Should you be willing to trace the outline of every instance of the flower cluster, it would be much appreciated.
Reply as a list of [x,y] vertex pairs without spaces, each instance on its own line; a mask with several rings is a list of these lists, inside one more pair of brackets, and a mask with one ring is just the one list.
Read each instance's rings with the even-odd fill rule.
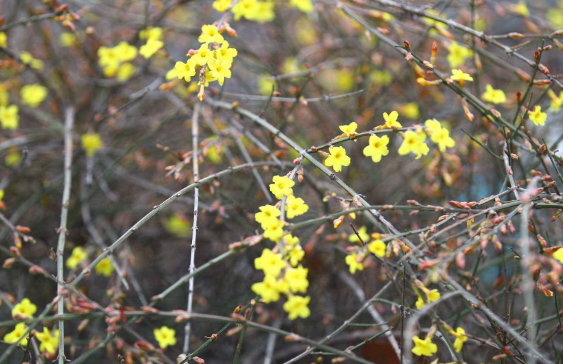
[[[449,130],[442,126],[440,122],[434,119],[425,121],[425,130],[421,127],[417,127],[415,131],[409,129],[401,135],[404,139],[398,151],[399,155],[406,155],[412,153],[416,155],[418,160],[423,155],[427,155],[430,150],[425,142],[427,134],[434,143],[438,145],[441,152],[445,152],[446,148],[451,148],[455,146],[455,141],[450,137]],[[373,162],[377,163],[381,161],[383,157],[389,154],[388,145],[390,141],[389,136],[370,135],[368,144],[363,150],[363,154],[367,157],[372,158]],[[342,170],[342,166],[348,166],[350,163],[350,158],[343,147],[337,147],[331,146],[325,160],[324,164],[329,167],[333,167],[334,171],[339,172]],[[396,131],[403,126],[398,120],[399,114],[396,110],[389,113],[383,113],[383,117],[385,121],[384,125],[376,127],[375,130],[389,129]],[[348,125],[343,125],[338,128],[344,133],[335,139],[347,137],[356,141],[357,131],[357,124],[354,122]]]
[[387,246],[379,233],[368,234],[366,226],[362,226],[356,233],[352,234],[347,238],[349,242],[358,244],[367,243],[367,250],[357,250],[346,256],[345,261],[349,268],[350,273],[355,274],[356,271],[363,271],[364,267],[363,261],[368,253],[371,253],[379,258],[384,258],[387,254]]
[[[418,298],[415,304],[417,309],[421,309],[428,303],[436,301],[440,299],[441,295],[437,289],[433,289],[431,290],[426,287],[423,282],[419,281],[420,280],[415,280],[413,287],[413,289],[417,295]],[[420,293],[421,290],[427,298],[425,300]]]
[[120,82],[125,82],[132,76],[135,70],[135,66],[131,63],[136,57],[138,52],[137,48],[122,40],[117,46],[111,47],[103,46],[99,48],[97,53],[99,58],[98,62],[106,77],[115,77]]
[[[261,256],[255,259],[255,268],[264,272],[265,276],[264,281],[252,284],[252,290],[261,297],[265,303],[276,302],[280,299],[281,294],[285,294],[288,298],[284,305],[284,309],[292,320],[298,317],[306,318],[311,314],[308,305],[310,298],[296,295],[296,293],[306,293],[309,283],[307,279],[308,270],[299,264],[304,257],[305,252],[299,243],[299,238],[295,237],[290,234],[283,234],[284,221],[279,218],[283,215],[280,210],[281,202],[274,206],[270,205],[260,206],[260,212],[255,214],[255,219],[264,230],[264,237],[280,243],[274,250],[264,249]],[[293,195],[293,187],[296,183],[286,176],[273,176],[273,183],[268,186],[277,199],[285,199],[285,212],[289,220],[308,212],[309,207],[304,200]],[[279,252],[281,246],[282,252]]]
[[[230,8],[236,21],[240,20],[242,18],[260,23],[270,22],[274,20],[275,16],[274,8],[276,4],[271,0],[239,0],[233,7],[233,0],[215,0],[213,3],[213,7],[219,12],[227,12]],[[289,3],[290,7],[296,8],[305,13],[311,13],[313,10],[313,4],[311,0],[290,0]]]
[[74,269],[82,262],[88,257],[88,255],[84,250],[82,247],[74,247],[72,251],[71,256],[66,260],[66,264],[67,268],[72,269]]
[[[412,351],[415,355],[420,356],[432,357],[433,355],[437,353],[438,349],[437,345],[432,342],[433,337],[437,329],[437,325],[432,325],[428,331],[428,333],[424,339],[420,339],[419,336],[413,336],[414,347],[413,347]],[[455,330],[444,321],[440,319],[440,325],[444,328],[446,332],[453,336],[455,339],[453,346],[456,353],[460,353],[462,349],[464,344],[468,338],[464,329],[459,327]]]
[[150,27],[143,30],[139,33],[139,38],[147,41],[139,50],[139,54],[147,59],[151,58],[156,52],[164,46],[162,39],[161,41],[163,30],[159,27]]
[[[40,343],[39,350],[49,358],[53,358],[58,349],[59,335],[59,331],[57,330],[52,334],[48,328],[44,327],[42,332],[35,332],[35,336]],[[13,307],[12,312],[12,317],[16,320],[20,320],[31,319],[37,311],[37,306],[31,302],[28,298],[25,298]],[[26,347],[28,343],[28,339],[25,335],[29,328],[23,323],[18,323],[15,327],[13,331],[4,336],[4,341],[8,343],[15,343],[19,341],[20,346]]]
[[219,85],[223,86],[225,78],[231,78],[231,69],[234,59],[237,55],[237,50],[230,47],[229,43],[225,40],[215,25],[203,25],[202,32],[198,39],[202,46],[197,50],[192,50],[186,55],[190,58],[185,62],[177,61],[172,72],[179,79],[183,79],[188,83],[197,73],[199,79],[200,91],[197,96],[201,101],[205,96],[204,88],[208,86],[210,82],[217,81]]
[[[8,91],[10,87],[9,82],[0,85],[0,128],[14,130],[19,127],[19,107],[16,105],[9,105],[10,97]],[[20,91],[20,98],[22,103],[31,107],[38,107],[46,98],[48,94],[48,90],[46,87],[39,84],[29,84],[23,86]]]
[[[284,304],[284,310],[288,313],[291,320],[298,318],[296,317],[306,318],[311,314],[308,305],[310,298],[297,295],[295,293],[306,293],[309,283],[307,278],[308,270],[301,265],[294,267],[285,260],[280,253],[276,253],[267,248],[262,251],[262,255],[255,259],[255,268],[264,272],[265,276],[264,281],[252,284],[252,291],[259,295],[265,303],[276,302],[280,299],[281,294],[287,295],[288,299]],[[290,244],[299,243],[291,235],[287,235],[287,241],[284,237],[286,247],[290,251],[294,248]],[[295,258],[296,263],[300,258]]]

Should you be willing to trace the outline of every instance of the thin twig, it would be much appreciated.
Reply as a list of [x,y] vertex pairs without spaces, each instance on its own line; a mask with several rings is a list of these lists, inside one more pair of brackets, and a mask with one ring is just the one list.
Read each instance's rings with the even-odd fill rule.
[[[193,152],[192,156],[193,164],[193,182],[197,184],[199,181],[199,159],[197,154],[199,142],[198,140],[199,130],[198,120],[201,106],[201,103],[196,102],[193,112],[192,119],[192,147]],[[195,258],[196,248],[197,228],[199,193],[199,189],[196,184],[194,188],[194,203],[193,218],[192,231],[191,250],[189,272],[192,273],[195,271]],[[188,287],[188,293],[187,312],[192,313],[194,286],[194,276],[192,275],[189,280]],[[191,322],[188,320],[185,327],[185,335],[183,351],[186,356],[189,352],[189,342],[191,334]]]
[[[59,235],[56,254],[57,260],[57,277],[58,281],[57,288],[57,294],[59,298],[57,311],[58,315],[64,315],[64,297],[62,294],[64,287],[61,281],[64,281],[64,253],[66,236],[68,232],[67,228],[68,210],[70,198],[72,175],[73,132],[74,118],[74,108],[68,107],[65,112],[65,116],[64,161],[64,182],[61,215],[59,231]],[[64,364],[65,359],[64,348],[64,321],[59,320],[59,336],[58,349],[59,347],[58,360],[58,364]]]

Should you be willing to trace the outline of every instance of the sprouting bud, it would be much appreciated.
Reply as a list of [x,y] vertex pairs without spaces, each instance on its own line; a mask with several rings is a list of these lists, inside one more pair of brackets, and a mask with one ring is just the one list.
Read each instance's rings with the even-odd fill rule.
[[435,40],[432,44],[431,53],[431,57],[430,62],[433,64],[437,63],[436,62],[436,56],[438,48],[437,42]]
[[403,43],[406,50],[410,52],[411,49],[410,44],[407,40],[404,40]]
[[524,35],[521,34],[516,32],[512,32],[508,34],[508,38],[515,39],[519,39],[524,38]]
[[5,260],[2,266],[3,269],[10,269],[15,262],[16,260],[17,259],[13,257]]

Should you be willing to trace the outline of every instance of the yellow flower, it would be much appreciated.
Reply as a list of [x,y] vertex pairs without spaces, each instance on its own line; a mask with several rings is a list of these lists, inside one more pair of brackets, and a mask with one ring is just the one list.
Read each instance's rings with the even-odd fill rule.
[[285,196],[290,196],[294,194],[292,188],[296,183],[286,176],[273,176],[273,183],[269,185],[269,189],[274,195],[277,199],[281,199]]
[[64,47],[68,47],[68,48],[76,46],[78,42],[75,35],[69,32],[65,32],[60,35],[59,42],[59,44]]
[[168,346],[172,346],[176,345],[176,339],[175,335],[176,333],[174,329],[169,328],[165,326],[160,327],[162,328],[155,328],[153,331],[156,340],[161,348],[164,349],[168,347]]
[[42,69],[44,65],[42,61],[34,58],[29,52],[25,51],[20,53],[20,58],[21,62],[28,65],[32,68],[37,70],[41,70]]
[[548,10],[546,14],[546,18],[556,29],[560,29],[563,28],[563,10],[560,6],[559,8],[553,8]]
[[429,151],[428,147],[425,143],[426,135],[421,132],[415,132],[408,130],[405,134],[405,138],[401,146],[397,152],[401,155],[405,155],[411,152],[417,155],[418,160],[422,155],[426,155]]
[[0,189],[0,200],[1,202],[5,194],[4,190]]
[[255,269],[263,271],[266,276],[278,277],[282,269],[286,267],[286,263],[283,259],[281,255],[277,253],[273,253],[270,249],[266,248],[263,251],[261,256],[255,259],[254,263]]
[[248,19],[255,21],[259,23],[263,23],[272,21],[275,17],[274,6],[274,2],[267,0],[265,1],[256,2],[254,9],[254,11]]
[[324,162],[325,166],[329,167],[333,167],[334,171],[339,172],[342,170],[342,166],[349,166],[351,159],[346,155],[346,151],[343,147],[339,146],[340,147],[330,147],[329,151],[331,156],[327,157]]
[[275,242],[279,241],[283,235],[283,230],[284,222],[281,220],[277,219],[271,221],[267,223],[264,229],[265,231],[263,235],[264,237],[269,239]]
[[449,63],[451,68],[457,68],[463,64],[467,57],[471,56],[472,52],[467,48],[463,46],[458,45],[456,42],[452,42],[448,48],[449,52],[447,59]]
[[118,69],[116,75],[116,80],[119,82],[125,82],[130,79],[132,75],[133,75],[135,70],[135,66],[131,63],[123,63]]
[[23,103],[27,104],[32,107],[36,107],[40,105],[42,101],[46,98],[48,92],[46,87],[38,84],[32,84],[30,85],[26,85],[22,87],[21,92],[21,96]]
[[431,290],[425,289],[424,290],[425,295],[426,293],[428,303],[430,303],[439,300],[441,296],[438,290],[436,289]]
[[309,13],[313,11],[313,5],[311,1],[312,0],[290,0],[290,4],[289,2],[290,7],[293,7],[298,9],[305,13]]
[[39,350],[42,352],[47,352],[50,354],[54,354],[58,351],[59,335],[59,330],[55,330],[54,334],[52,336],[52,332],[48,328],[44,327],[42,333],[38,333],[34,336],[41,342]]
[[402,126],[397,120],[397,119],[399,115],[397,111],[392,111],[389,115],[385,112],[383,113],[383,117],[385,121],[385,127],[390,129],[401,128]]
[[304,250],[302,249],[300,245],[296,245],[295,247],[290,247],[288,250],[290,251],[286,254],[289,260],[291,265],[295,267],[303,258],[305,254]]
[[419,336],[413,336],[413,341],[415,345],[415,346],[412,350],[413,353],[418,356],[426,356],[430,357],[435,353],[437,352],[437,345],[433,343],[432,342],[431,338],[426,338],[423,340],[418,337]]
[[178,79],[183,79],[187,82],[189,82],[192,76],[193,77],[194,76],[196,72],[195,67],[196,66],[195,62],[191,59],[184,63],[180,61],[176,62],[175,65],[174,71],[176,71],[176,75]]
[[411,102],[409,103],[401,104],[398,108],[402,115],[410,119],[414,120],[419,118],[420,117],[420,113],[417,102]]
[[164,225],[165,229],[170,233],[175,235],[181,238],[186,238],[190,236],[191,229],[191,225],[187,219],[179,214],[177,213],[167,219]]
[[279,278],[276,284],[276,288],[280,293],[289,294],[289,287],[285,279],[286,278]]
[[[357,230],[358,234],[353,233],[355,234],[350,234],[348,238],[348,241],[352,243],[360,243],[360,239],[364,242],[368,241],[369,239],[369,235],[367,232],[367,228],[366,226],[362,226]],[[359,238],[358,235],[361,237]]]
[[231,10],[234,16],[235,21],[238,21],[242,17],[249,19],[247,20],[252,20],[256,18],[258,11],[258,4],[256,0],[239,0],[237,4]]
[[85,153],[89,156],[93,156],[97,151],[103,147],[103,143],[102,142],[99,134],[93,133],[87,133],[89,134],[84,134],[81,136],[82,148],[87,152]]
[[[18,323],[15,327],[13,331],[9,333],[4,336],[4,341],[9,344],[15,343],[22,338],[27,331],[28,330],[27,326],[23,323]],[[28,343],[28,338],[26,337],[19,342],[22,347],[26,347]]]
[[[441,22],[435,20],[430,18],[425,17],[424,20],[427,24],[432,25],[438,28],[444,28],[447,26]],[[433,9],[429,9],[424,12],[431,15],[440,16],[442,15],[437,11]]]
[[431,135],[435,133],[440,131],[442,128],[441,123],[435,119],[429,119],[425,121],[425,123],[426,131]]
[[369,76],[370,80],[374,83],[382,86],[386,86],[390,84],[392,81],[392,74],[385,70],[375,70],[371,72],[370,72]]
[[72,252],[70,257],[69,258],[66,262],[66,264],[67,268],[72,269],[76,268],[76,266],[87,258],[87,254],[82,247],[75,247]]
[[203,66],[209,62],[209,61],[214,60],[212,51],[210,51],[207,44],[202,44],[198,50],[196,54],[195,54],[189,59],[196,65]]
[[[171,81],[171,80],[179,78],[178,77],[177,69],[173,68],[166,73],[165,78],[167,81]],[[184,63],[180,62],[178,62],[182,64]]]
[[350,254],[346,256],[345,261],[349,266],[349,272],[353,274],[357,271],[355,270],[363,271],[364,267],[362,262],[358,262],[357,259],[357,254]]
[[280,292],[278,282],[274,276],[270,275],[266,275],[263,281],[255,283],[251,286],[252,291],[257,294],[262,298],[265,303],[275,302],[279,300],[280,296]]
[[3,129],[10,129],[14,130],[18,128],[19,123],[18,112],[18,105],[12,105],[10,106],[0,106],[0,124]]
[[285,302],[283,307],[285,311],[289,313],[290,320],[294,320],[298,317],[305,318],[309,317],[310,313],[308,306],[310,300],[309,296],[305,297],[297,296],[292,296]]
[[291,219],[297,216],[299,216],[307,212],[309,208],[307,204],[305,204],[303,199],[299,198],[297,198],[294,196],[288,196],[287,201],[286,199],[285,210],[286,210],[288,219]]
[[449,136],[449,132],[446,128],[442,128],[439,132],[432,134],[431,139],[434,143],[438,144],[441,152],[445,152],[446,148],[451,148],[455,146],[455,141]]
[[487,84],[485,93],[483,93],[481,97],[484,101],[489,102],[496,104],[501,104],[505,102],[506,102],[506,98],[505,94],[502,90],[498,89],[498,90],[493,88],[490,84]]
[[301,45],[305,46],[309,46],[315,44],[319,42],[319,38],[315,24],[309,20],[307,16],[301,16],[294,24],[293,28],[295,32],[295,36],[297,40]]
[[268,74],[263,74],[259,76],[257,80],[257,84],[259,92],[263,95],[270,95],[275,88],[276,82],[273,80],[268,80],[271,76]]
[[279,209],[271,205],[259,206],[260,212],[255,214],[255,221],[261,224],[262,228],[266,230],[266,225],[267,226],[273,222],[277,221],[281,213]]
[[115,77],[119,69],[119,63],[114,66],[108,66],[104,68],[103,69],[104,76],[109,77],[107,78]]
[[103,259],[95,266],[95,270],[96,274],[106,276],[104,277],[109,277],[113,274],[114,268],[109,257],[107,257]]
[[7,47],[7,37],[5,33],[4,32],[0,32],[0,47]]
[[377,163],[381,161],[382,157],[388,155],[389,151],[387,146],[389,142],[389,137],[386,135],[379,137],[375,135],[371,135],[369,139],[369,145],[363,149],[363,154],[367,157],[372,157],[373,162]]
[[469,75],[458,69],[453,69],[452,72],[452,76],[450,77],[452,80],[459,81],[462,83],[465,81],[473,81],[473,78]]
[[215,0],[212,5],[218,12],[223,12],[227,11],[230,7],[232,3],[232,0]]
[[201,43],[222,43],[224,40],[223,36],[220,34],[217,27],[213,25],[203,25],[202,28],[202,34],[198,37],[198,41]]
[[286,234],[283,238],[283,240],[286,246],[291,248],[297,246],[299,243],[299,238],[297,237],[295,237],[290,234]]
[[28,298],[24,298],[21,302],[15,305],[12,310],[12,316],[14,319],[31,318],[32,318],[35,313],[37,310],[37,306],[32,303],[31,302]]
[[18,150],[14,148],[10,148],[10,149],[4,160],[5,164],[9,167],[19,164],[22,158],[21,154]]
[[228,61],[219,61],[215,59],[211,59],[208,63],[208,66],[211,72],[212,76],[218,80],[219,85],[223,85],[225,78],[231,78],[231,73],[230,68],[232,63]]
[[164,44],[162,41],[153,39],[149,39],[145,45],[141,46],[140,50],[139,48],[139,53],[146,59],[148,59],[152,57],[156,52],[164,46]]
[[113,48],[115,52],[117,59],[121,62],[128,62],[133,60],[137,55],[137,48],[124,41],[123,41]]
[[434,143],[438,144],[441,152],[445,152],[446,148],[450,148],[455,146],[455,142],[449,135],[449,130],[441,126],[441,124],[437,120],[433,119],[425,121],[425,125],[427,128],[427,133],[430,134],[431,139]]
[[158,27],[147,27],[139,33],[139,38],[145,40],[143,39],[152,40],[160,40],[162,37],[162,32],[163,34],[162,28]]
[[386,244],[381,240],[377,239],[368,244],[368,249],[369,251],[379,257],[382,258],[385,256],[386,252]]
[[467,336],[465,335],[465,331],[462,327],[458,327],[455,334],[454,335],[456,338],[454,342],[454,346],[455,350],[457,353],[461,352],[464,342],[467,341]]
[[346,137],[350,137],[352,140],[357,135],[356,131],[357,127],[357,123],[355,122],[353,122],[348,125],[343,125],[339,126],[339,128],[343,133]]
[[416,302],[415,304],[417,309],[422,309],[425,305],[425,303],[421,295],[419,294],[417,294],[418,297]]
[[521,1],[517,4],[512,6],[512,9],[515,13],[524,17],[528,17],[529,15],[529,11],[527,6],[525,2],[523,1]]
[[98,62],[101,67],[106,68],[117,68],[120,62],[118,55],[118,53],[115,48],[111,48],[102,46],[98,49],[97,54],[99,59]]
[[226,41],[224,41],[219,49],[215,50],[215,56],[217,60],[222,61],[227,61],[228,63],[232,63],[233,59],[237,56],[238,53],[236,49],[232,48],[229,48],[229,43]]
[[291,268],[287,269],[283,279],[287,282],[289,289],[293,292],[298,292],[305,293],[309,284],[307,279],[308,269],[301,266],[295,268]]
[[562,264],[563,264],[563,247],[561,247],[554,253],[553,254],[553,258],[557,260]]
[[[549,88],[548,93],[548,94],[551,100],[551,102],[550,106],[548,110],[554,112],[558,112],[563,105],[563,91],[561,92],[560,93],[558,98],[551,88],[550,90]],[[0,104],[1,106],[1,101]]]
[[537,105],[534,110],[529,112],[529,117],[537,127],[539,125],[543,126],[544,125],[547,118],[547,114],[543,112],[541,112],[541,106]]

